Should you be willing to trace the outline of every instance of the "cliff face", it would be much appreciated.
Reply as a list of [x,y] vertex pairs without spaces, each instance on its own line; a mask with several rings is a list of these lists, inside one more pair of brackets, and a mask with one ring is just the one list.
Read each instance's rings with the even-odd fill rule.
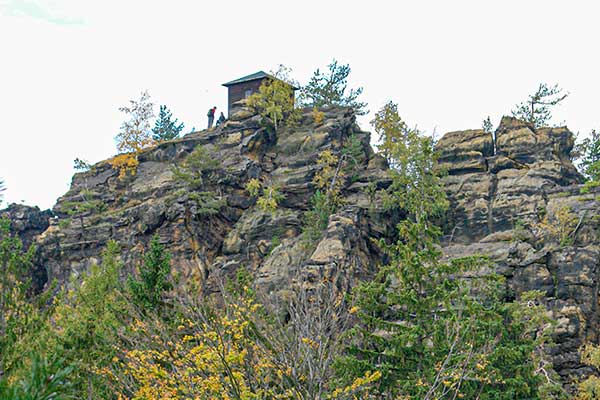
[[[48,271],[47,279],[65,282],[71,274],[79,274],[100,258],[100,253],[110,239],[121,244],[123,261],[131,265],[139,262],[141,253],[153,234],[158,233],[172,254],[172,263],[182,279],[193,280],[206,290],[213,291],[219,277],[233,275],[237,269],[243,267],[253,274],[260,289],[282,295],[298,279],[305,282],[316,277],[331,279],[344,289],[358,276],[367,272],[381,256],[369,238],[385,236],[390,227],[388,222],[371,212],[368,197],[362,190],[367,184],[386,185],[385,163],[371,151],[369,134],[360,130],[351,111],[343,109],[327,110],[323,121],[316,125],[310,109],[305,112],[297,128],[282,128],[276,135],[260,125],[260,117],[241,107],[224,125],[212,130],[189,134],[181,139],[159,145],[139,155],[140,164],[134,177],[119,180],[117,171],[107,162],[100,163],[89,171],[74,175],[70,191],[58,201],[54,211],[59,218],[38,238],[40,253],[37,262]],[[351,135],[359,139],[364,157],[353,176],[344,180],[342,194],[345,204],[330,220],[326,231],[317,243],[307,244],[301,233],[305,211],[312,207],[310,201],[315,189],[312,182],[319,153],[328,148],[338,155]],[[174,179],[173,164],[181,164],[198,145],[204,146],[220,166],[201,189],[214,193],[225,205],[216,213],[208,213],[184,182]],[[251,178],[257,178],[269,185],[277,185],[284,197],[275,213],[261,211],[243,187]]]
[[495,263],[497,270],[507,278],[509,294],[513,296],[528,290],[541,290],[557,324],[557,346],[552,351],[556,368],[563,377],[590,374],[590,370],[579,362],[578,349],[586,338],[597,342],[599,329],[598,306],[599,258],[598,219],[600,214],[598,191],[581,195],[581,178],[569,158],[573,145],[573,135],[565,128],[547,128],[534,130],[518,120],[505,116],[494,135],[478,130],[447,133],[438,143],[442,164],[449,173],[443,180],[451,205],[445,229],[444,251],[448,257],[476,254],[488,255]]
[[[369,134],[358,129],[353,112],[343,109],[327,109],[322,123],[315,123],[311,110],[305,110],[297,128],[282,128],[276,135],[261,125],[260,118],[242,107],[224,125],[212,130],[189,134],[180,139],[159,145],[142,153],[136,175],[122,180],[108,162],[97,163],[90,171],[74,175],[70,191],[58,200],[49,226],[34,221],[47,220],[49,216],[34,210],[29,214],[17,207],[8,213],[25,239],[38,245],[36,265],[39,285],[54,279],[65,283],[71,275],[80,274],[98,259],[108,240],[116,240],[122,247],[122,257],[130,268],[140,261],[141,253],[156,232],[172,254],[172,264],[182,280],[195,281],[206,292],[214,291],[223,276],[230,276],[243,267],[253,275],[260,290],[283,297],[292,285],[328,278],[345,291],[358,279],[363,278],[384,258],[371,239],[393,238],[395,221],[381,213],[380,207],[372,202],[365,189],[384,188],[389,184],[386,163],[371,150]],[[439,142],[440,163],[448,172],[443,181],[451,205],[445,222],[444,252],[448,258],[481,253],[490,257],[498,272],[506,276],[509,297],[528,290],[541,290],[557,324],[557,346],[552,350],[557,371],[565,377],[583,375],[592,372],[580,363],[577,350],[585,339],[596,341],[599,329],[598,310],[599,255],[598,224],[598,192],[580,194],[581,178],[569,158],[574,136],[565,128],[532,129],[522,122],[505,116],[495,134],[474,130],[447,133]],[[327,149],[339,155],[351,135],[360,140],[363,156],[353,173],[342,181],[343,207],[329,218],[327,229],[316,242],[307,243],[301,233],[306,211],[311,208],[318,154]],[[224,204],[216,213],[207,212],[193,190],[175,178],[172,165],[180,165],[198,145],[204,146],[221,167],[205,182],[202,190],[214,193]],[[252,177],[279,188],[284,197],[275,213],[261,211],[243,188]]]

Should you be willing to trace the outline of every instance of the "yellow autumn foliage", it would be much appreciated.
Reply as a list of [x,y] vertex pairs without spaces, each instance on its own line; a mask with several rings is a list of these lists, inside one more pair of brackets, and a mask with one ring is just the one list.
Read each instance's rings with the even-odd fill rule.
[[248,182],[245,187],[246,191],[252,196],[254,197],[258,196],[262,188],[262,184],[257,178],[253,178],[248,181]]
[[267,187],[263,188],[263,192],[262,196],[258,197],[257,202],[258,208],[265,212],[270,212],[272,213],[276,211],[280,203],[285,197],[279,190],[277,186],[272,185]]
[[373,372],[366,372],[364,376],[356,378],[351,384],[345,387],[336,389],[329,397],[331,399],[364,399],[369,397],[369,388],[372,384],[380,379],[382,375],[380,371]]
[[285,197],[280,191],[278,186],[272,184],[268,186],[264,186],[258,179],[254,178],[249,180],[245,187],[246,191],[253,197],[257,197],[256,202],[258,208],[265,212],[274,212],[278,209],[279,204]]
[[101,371],[119,387],[118,394],[123,399],[139,400],[180,399],[288,399],[299,398],[294,389],[285,388],[284,381],[289,373],[285,368],[281,368],[265,350],[248,316],[259,312],[260,306],[251,300],[244,299],[226,306],[223,312],[208,312],[199,314],[197,320],[186,319],[178,325],[176,336],[161,334],[162,328],[159,322],[135,321],[133,328],[140,337],[151,338],[151,343],[147,343],[136,349],[124,350],[118,363],[119,369]]
[[[311,376],[312,370],[301,367],[312,354],[326,355],[323,340],[317,337],[302,337],[299,356],[297,365],[281,355],[291,349],[279,342],[261,319],[266,309],[248,296],[241,295],[223,299],[217,304],[203,298],[203,306],[192,306],[194,313],[183,315],[168,324],[163,320],[146,316],[135,318],[129,328],[129,344],[119,350],[119,356],[113,358],[111,367],[96,371],[112,383],[115,397],[124,400],[193,399],[245,400],[271,399],[276,400],[294,400],[307,398],[308,388],[315,376]],[[369,393],[374,384],[381,378],[381,372],[374,371],[357,378],[346,386],[336,387],[333,381],[328,389],[323,390],[321,398],[345,400],[370,398]]]
[[321,152],[318,157],[317,164],[320,168],[313,178],[313,182],[317,188],[327,195],[329,200],[336,204],[340,201],[339,194],[344,182],[344,174],[341,168],[339,157],[330,150],[329,149]]
[[[591,374],[590,376],[578,383],[576,400],[592,400],[600,398],[600,378]],[[581,358],[582,363],[595,368],[600,367],[600,347],[587,342],[580,350]]]
[[294,112],[294,91],[293,86],[279,79],[275,79],[267,78],[261,85],[258,91],[247,98],[247,105],[258,111],[262,116],[270,119],[276,132],[282,121],[295,119]]
[[313,118],[315,125],[319,125],[324,121],[325,113],[321,111],[316,107],[314,107],[312,113]]
[[109,160],[111,166],[119,171],[119,179],[122,179],[129,175],[135,175],[137,168],[139,164],[136,153],[124,153],[116,156]]
[[141,93],[140,100],[130,100],[130,105],[118,108],[125,114],[127,118],[122,124],[119,132],[116,136],[117,148],[120,154],[109,161],[112,167],[119,170],[119,178],[121,179],[129,175],[135,175],[139,162],[137,158],[138,154],[144,150],[156,144],[155,140],[152,137],[151,122],[154,117],[153,108],[153,104],[150,100],[150,96],[147,91]]

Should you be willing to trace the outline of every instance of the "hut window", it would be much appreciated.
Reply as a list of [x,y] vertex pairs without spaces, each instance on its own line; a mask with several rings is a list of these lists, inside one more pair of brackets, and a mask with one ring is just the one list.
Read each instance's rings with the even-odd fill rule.
[[252,96],[252,91],[253,90],[249,89],[245,91],[245,98],[248,98],[251,94]]

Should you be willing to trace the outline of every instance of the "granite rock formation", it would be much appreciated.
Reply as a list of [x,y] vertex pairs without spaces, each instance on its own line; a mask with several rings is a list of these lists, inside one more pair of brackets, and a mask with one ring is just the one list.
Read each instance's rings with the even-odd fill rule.
[[572,133],[566,127],[535,129],[513,118],[504,117],[495,133],[473,130],[447,133],[439,142],[440,162],[448,173],[443,180],[451,206],[445,225],[444,251],[447,257],[481,254],[488,256],[494,262],[498,272],[506,276],[509,297],[530,290],[542,290],[545,294],[545,300],[557,324],[557,346],[552,350],[556,370],[567,380],[589,374],[591,370],[580,363],[578,351],[584,340],[597,342],[599,329],[598,296],[600,242],[598,235],[600,212],[600,199],[598,190],[586,193],[582,189],[582,179],[569,158],[574,142]]
[[[339,108],[326,109],[324,121],[316,123],[311,110],[304,110],[297,126],[280,128],[276,134],[262,123],[261,117],[239,103],[228,121],[221,126],[158,145],[143,152],[136,175],[122,180],[108,161],[96,164],[91,170],[74,175],[70,190],[59,199],[51,214],[15,205],[4,211],[26,243],[37,243],[36,268],[38,287],[54,279],[64,283],[100,260],[101,252],[110,239],[120,243],[123,259],[130,269],[140,262],[141,254],[155,233],[172,253],[172,264],[181,280],[196,282],[207,292],[215,291],[224,276],[232,276],[241,267],[251,272],[259,289],[281,297],[294,285],[327,278],[345,291],[358,279],[365,278],[384,257],[372,239],[393,238],[395,223],[367,193],[366,188],[386,188],[389,184],[386,162],[371,150],[369,133],[359,130],[352,110]],[[497,271],[507,277],[507,297],[532,289],[544,291],[546,304],[557,323],[557,345],[552,351],[556,369],[567,381],[593,372],[579,361],[578,349],[584,340],[599,341],[598,288],[599,279],[598,190],[582,194],[582,179],[570,160],[574,137],[567,128],[535,128],[506,116],[494,133],[474,130],[447,133],[438,143],[441,167],[448,172],[443,181],[450,205],[444,224],[443,250],[447,258],[476,254],[488,255]],[[344,206],[329,218],[328,226],[317,241],[308,244],[301,233],[306,211],[311,208],[318,154],[327,149],[339,155],[351,135],[359,139],[364,155],[355,172],[344,180],[341,191]],[[221,167],[205,181],[202,190],[214,193],[223,205],[209,213],[192,190],[174,176],[173,165],[180,165],[197,146],[204,146]],[[253,177],[279,187],[284,198],[275,212],[262,212],[244,188]]]
[[[58,200],[53,212],[58,216],[38,239],[40,253],[37,262],[47,270],[47,281],[67,282],[70,276],[80,274],[100,259],[100,253],[110,239],[120,244],[124,261],[130,266],[139,263],[141,253],[156,232],[172,254],[172,264],[182,279],[193,280],[206,290],[213,291],[223,276],[232,276],[240,268],[245,268],[254,276],[260,289],[282,296],[296,280],[309,281],[317,276],[332,280],[341,288],[347,288],[356,277],[368,272],[381,256],[369,238],[383,236],[391,227],[387,219],[375,216],[363,188],[368,184],[385,185],[387,180],[385,163],[371,150],[369,133],[359,130],[351,109],[326,109],[324,121],[316,124],[311,110],[305,110],[297,127],[281,127],[276,134],[261,123],[261,118],[240,104],[229,120],[217,128],[189,134],[180,139],[160,144],[142,153],[136,175],[123,180],[109,162],[100,162],[89,171],[74,175],[70,191]],[[338,155],[351,134],[360,140],[364,156],[355,174],[345,180],[342,190],[345,205],[330,218],[329,225],[317,243],[307,243],[302,236],[303,215],[311,206],[311,198],[315,191],[312,181],[317,168],[316,161],[320,152],[328,148]],[[204,146],[221,167],[211,176],[202,189],[216,194],[223,204],[216,212],[207,212],[192,190],[174,176],[173,166],[181,164],[197,146]],[[245,184],[253,178],[278,186],[284,198],[275,212],[263,212],[255,205],[256,200],[245,191]]]

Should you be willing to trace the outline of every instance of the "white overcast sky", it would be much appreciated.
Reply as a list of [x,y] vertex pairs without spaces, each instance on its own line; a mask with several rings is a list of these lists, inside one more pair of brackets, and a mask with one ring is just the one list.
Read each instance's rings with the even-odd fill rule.
[[388,100],[396,102],[405,121],[427,131],[443,132],[480,127],[484,116],[491,115],[494,125],[541,82],[557,83],[572,94],[555,112],[555,122],[566,121],[571,130],[585,134],[593,128],[600,128],[600,37],[598,1],[527,1],[523,0],[473,1],[330,1],[241,1],[29,0],[0,0],[0,177],[6,184],[5,200],[49,208],[68,189],[76,156],[95,163],[116,153],[114,139],[123,118],[118,109],[147,88],[156,104],[166,104],[186,126],[185,131],[206,126],[206,109],[215,104],[220,111],[226,109],[226,90],[222,83],[259,70],[273,70],[281,63],[293,69],[295,78],[304,84],[317,67],[324,67],[334,58],[351,65],[351,86],[364,86],[363,100],[369,102],[370,115],[360,121],[365,129],[372,114]]

